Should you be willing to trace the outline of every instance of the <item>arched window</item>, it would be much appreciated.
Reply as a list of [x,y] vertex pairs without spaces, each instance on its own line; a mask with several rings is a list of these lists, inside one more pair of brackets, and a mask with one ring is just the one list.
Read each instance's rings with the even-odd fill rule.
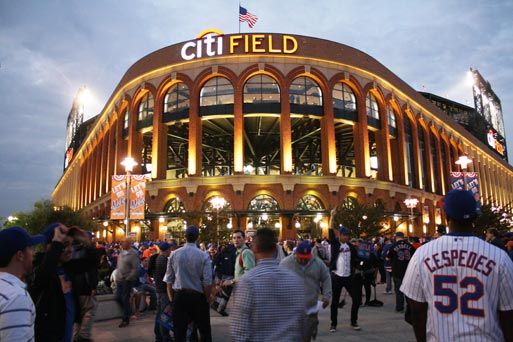
[[188,117],[188,111],[190,104],[189,96],[190,97],[188,86],[184,83],[177,83],[170,87],[166,94],[164,99],[163,118],[163,122],[167,122],[173,119],[182,119]]
[[369,93],[368,92],[366,99],[366,109],[368,120],[368,124],[374,127],[379,128],[380,128],[379,106],[375,96],[373,94]]
[[214,77],[206,82],[202,88],[200,92],[200,106],[210,106],[232,104],[234,103],[234,90],[232,85],[229,80],[223,77]]
[[244,103],[262,104],[263,103],[280,103],[280,89],[277,81],[270,77],[266,75],[257,75],[252,77],[245,83],[244,88]]
[[142,99],[139,105],[138,118],[138,122],[137,127],[138,129],[147,127],[152,126],[153,115],[154,111],[154,100],[152,95],[148,92]]
[[278,214],[279,208],[278,202],[271,196],[267,195],[258,195],[250,201],[248,207],[249,215],[248,213],[247,226],[248,230],[251,230],[255,228],[266,227],[280,229],[281,227],[280,219]]
[[420,159],[422,181],[423,189],[427,191],[431,191],[428,181],[429,177],[428,176],[428,153],[426,141],[423,127],[419,123],[418,128],[418,132]]
[[321,211],[325,209],[320,199],[315,196],[311,195],[303,195],[305,196],[301,197],[297,205],[296,206],[296,210],[301,211]]
[[353,92],[349,86],[343,83],[337,83],[334,87],[332,93],[333,101],[333,105],[335,118],[340,118],[355,121],[357,120],[356,103],[356,98]]
[[435,192],[438,194],[442,194],[441,184],[441,180],[440,167],[439,160],[437,152],[437,139],[435,135],[431,131],[430,135],[431,135],[430,147],[431,151],[431,164],[434,171],[433,173],[435,188]]
[[396,137],[397,131],[397,122],[396,115],[395,111],[389,106],[387,107],[388,120],[389,128],[389,132],[390,136],[395,137]]
[[315,114],[322,115],[322,91],[318,84],[312,79],[308,77],[302,76],[295,79],[292,83],[289,89],[289,99],[291,106],[291,113],[304,114]]
[[406,157],[407,161],[408,183],[409,187],[418,187],[416,176],[416,170],[414,153],[413,134],[413,125],[409,117],[406,117],[404,121],[405,137]]
[[203,211],[209,213],[214,212],[227,211],[231,211],[232,207],[230,203],[222,197],[220,196],[212,196],[206,200],[203,206]]
[[172,197],[166,204],[164,208],[164,213],[179,215],[185,212],[185,208],[183,202],[177,197]]

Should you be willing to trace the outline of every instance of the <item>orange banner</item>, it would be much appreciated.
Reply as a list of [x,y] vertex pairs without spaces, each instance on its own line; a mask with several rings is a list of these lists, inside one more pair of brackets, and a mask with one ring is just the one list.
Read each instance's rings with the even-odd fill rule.
[[121,220],[125,219],[126,203],[126,175],[113,175],[112,178],[111,201],[111,207],[110,220]]
[[145,199],[146,179],[145,175],[132,175],[130,178],[130,186],[131,190],[130,195],[130,219],[134,219],[143,220],[145,212]]

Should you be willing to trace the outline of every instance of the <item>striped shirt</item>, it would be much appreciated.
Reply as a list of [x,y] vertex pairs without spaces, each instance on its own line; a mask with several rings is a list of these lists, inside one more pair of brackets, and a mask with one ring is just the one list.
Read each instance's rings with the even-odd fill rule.
[[303,341],[303,325],[305,318],[305,298],[304,281],[292,271],[279,267],[277,259],[264,259],[259,261],[255,267],[246,273],[235,287],[231,317],[231,333],[232,341],[250,341],[254,342],[285,341]]
[[9,273],[4,272],[0,272],[0,341],[5,342],[26,342],[34,340],[35,307],[33,302],[26,290],[26,284],[22,282],[19,278]]
[[409,264],[400,290],[413,301],[428,303],[428,317],[426,331],[428,341],[503,341],[503,335],[498,319],[498,311],[506,311],[513,310],[513,263],[504,251],[476,237],[462,234],[449,234],[422,246],[414,254]]

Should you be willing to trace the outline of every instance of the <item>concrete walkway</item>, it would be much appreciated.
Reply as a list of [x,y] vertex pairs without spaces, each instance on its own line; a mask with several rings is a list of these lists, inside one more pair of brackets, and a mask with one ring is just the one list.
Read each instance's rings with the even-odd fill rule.
[[[383,295],[384,285],[378,285],[378,299],[384,302],[384,307],[361,307],[359,311],[359,324],[363,330],[355,331],[350,328],[349,323],[351,300],[346,298],[347,305],[339,311],[339,324],[335,333],[329,333],[330,318],[329,309],[322,310],[319,316],[320,320],[318,337],[316,341],[322,342],[335,341],[415,341],[412,327],[404,321],[404,314],[394,313],[395,295]],[[131,342],[154,341],[153,327],[154,317],[154,311],[142,316],[140,320],[131,322],[130,327],[118,329],[119,320],[112,320],[95,323],[93,337],[96,342],[107,342],[116,341]],[[211,310],[211,323],[213,334],[213,341],[218,342],[230,341],[229,332],[230,317],[222,317]]]

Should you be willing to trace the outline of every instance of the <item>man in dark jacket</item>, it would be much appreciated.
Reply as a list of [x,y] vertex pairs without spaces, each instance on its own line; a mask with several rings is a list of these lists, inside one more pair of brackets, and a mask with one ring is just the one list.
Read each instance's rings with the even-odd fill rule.
[[415,252],[415,248],[404,238],[404,233],[400,232],[396,232],[396,241],[389,250],[387,257],[391,262],[392,266],[392,275],[394,282],[394,287],[396,295],[396,312],[404,312],[404,294],[400,290],[401,285],[409,263],[411,258]]
[[331,256],[329,266],[332,282],[331,322],[330,331],[332,333],[336,331],[339,302],[342,288],[345,288],[352,298],[351,317],[351,325],[354,330],[361,330],[357,323],[358,316],[358,312],[361,301],[363,279],[360,273],[355,271],[358,262],[357,249],[349,241],[349,230],[344,227],[340,228],[338,239],[336,236],[336,229],[334,219],[336,213],[335,209],[331,212],[329,236],[331,247]]
[[75,274],[70,277],[73,285],[73,291],[79,300],[80,314],[79,324],[75,327],[75,342],[82,342],[91,341],[92,327],[97,308],[96,291],[98,283],[99,254],[94,246],[89,232],[85,232],[80,230],[71,228],[69,234],[74,237],[72,261],[77,260],[89,261],[85,264],[89,266],[85,272]]
[[84,272],[91,267],[88,259],[71,260],[73,239],[68,235],[69,228],[59,223],[55,223],[48,226],[43,232],[46,238],[46,251],[37,255],[34,261],[34,277],[29,287],[29,291],[36,306],[35,337],[36,341],[49,342],[59,341],[69,342],[73,341],[73,326],[75,322],[80,322],[80,315],[78,297],[74,294],[71,277]]

